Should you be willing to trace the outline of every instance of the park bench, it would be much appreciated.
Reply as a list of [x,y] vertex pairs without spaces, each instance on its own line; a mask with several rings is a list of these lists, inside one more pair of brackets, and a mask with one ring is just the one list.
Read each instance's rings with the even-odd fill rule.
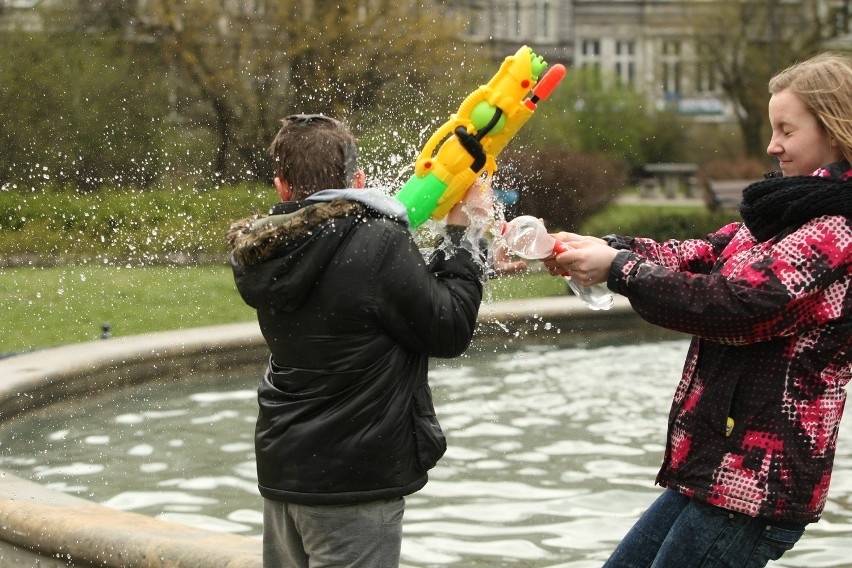
[[643,183],[649,186],[642,190],[646,193],[651,186],[647,184],[656,181],[656,185],[661,188],[666,198],[673,199],[681,194],[681,188],[685,189],[686,197],[692,197],[692,185],[691,181],[694,177],[697,170],[697,165],[690,163],[654,163],[650,164],[646,164],[643,169],[649,177]]
[[742,198],[742,193],[745,188],[758,180],[748,179],[714,180],[709,179],[704,182],[704,197],[708,208],[714,211],[720,209],[733,210],[737,210]]

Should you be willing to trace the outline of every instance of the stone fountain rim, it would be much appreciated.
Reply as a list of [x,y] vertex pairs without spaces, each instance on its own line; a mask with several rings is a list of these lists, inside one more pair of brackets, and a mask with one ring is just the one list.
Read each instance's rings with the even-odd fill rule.
[[[165,566],[198,567],[259,568],[262,564],[260,539],[208,531],[131,512],[120,511],[51,489],[5,472],[0,472],[0,560],[12,560],[16,565],[63,566],[83,566],[159,568]],[[22,413],[40,410],[67,398],[130,385],[194,370],[212,370],[259,363],[266,349],[256,321],[138,335],[68,345],[20,354],[0,360],[0,423]],[[640,322],[626,300],[616,296],[616,305],[609,312],[592,312],[574,298],[565,296],[518,301],[484,303],[479,314],[479,335],[505,333],[506,325],[540,331],[539,322],[546,321],[578,330],[625,328]]]

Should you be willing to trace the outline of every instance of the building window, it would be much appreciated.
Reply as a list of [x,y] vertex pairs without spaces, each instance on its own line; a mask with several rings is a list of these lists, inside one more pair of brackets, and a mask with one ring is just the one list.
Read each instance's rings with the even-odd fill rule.
[[636,56],[635,41],[617,40],[615,43],[615,74],[622,83],[630,85],[635,84],[636,76]]
[[474,38],[479,38],[483,36],[486,29],[485,20],[487,13],[483,5],[478,0],[473,0],[468,3],[467,8],[467,15],[468,19],[465,32],[467,36]]
[[832,8],[831,26],[832,28],[832,36],[835,37],[849,33],[849,7],[847,2],[843,2]]
[[713,56],[707,48],[699,44],[697,47],[697,59],[695,71],[695,83],[697,92],[703,94],[714,94],[718,89],[718,83],[716,69],[713,63]]
[[716,70],[710,64],[700,62],[697,64],[696,75],[696,90],[700,93],[714,93],[717,89]]
[[538,38],[543,39],[553,39],[555,35],[555,26],[553,6],[551,0],[536,0],[535,11],[535,33]]
[[505,17],[507,37],[510,39],[519,37],[522,33],[522,28],[521,15],[522,13],[520,0],[508,0],[506,6]]
[[681,93],[682,70],[681,55],[681,42],[674,40],[663,40],[661,61],[662,67],[661,78],[663,91],[667,97],[678,97]]
[[600,40],[595,40],[583,39],[581,45],[581,51],[584,60],[589,59],[599,59],[601,54],[601,44]]
[[584,78],[589,81],[599,84],[601,77],[601,40],[583,39],[580,44],[580,55],[579,67],[585,71]]

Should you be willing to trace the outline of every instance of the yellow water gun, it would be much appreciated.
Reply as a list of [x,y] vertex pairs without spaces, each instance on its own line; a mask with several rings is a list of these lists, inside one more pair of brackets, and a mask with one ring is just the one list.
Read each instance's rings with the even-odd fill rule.
[[506,57],[496,75],[485,85],[480,86],[463,101],[458,111],[430,137],[416,161],[414,174],[395,196],[407,208],[411,228],[418,227],[430,218],[440,221],[463,196],[467,190],[484,171],[489,179],[497,168],[495,158],[532,115],[540,101],[546,99],[565,75],[565,66],[556,64],[538,81],[547,64],[528,47],[523,45],[514,55]]

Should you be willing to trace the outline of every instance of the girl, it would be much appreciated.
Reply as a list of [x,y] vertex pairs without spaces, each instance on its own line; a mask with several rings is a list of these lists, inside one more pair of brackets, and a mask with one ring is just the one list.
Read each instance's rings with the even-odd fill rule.
[[741,207],[742,223],[733,223],[701,240],[657,242],[641,238],[614,236],[599,239],[563,233],[556,236],[573,247],[545,263],[554,275],[566,271],[586,285],[605,281],[610,289],[627,297],[636,311],[651,323],[694,335],[670,411],[666,450],[656,482],[665,489],[613,552],[604,567],[760,567],[794,547],[808,523],[817,522],[824,507],[832,470],[838,428],[846,397],[844,387],[851,377],[850,346],[852,335],[852,182],[852,65],[844,55],[825,53],[791,67],[771,79],[769,114],[773,134],[766,152],[779,160],[781,172],[746,188]]

